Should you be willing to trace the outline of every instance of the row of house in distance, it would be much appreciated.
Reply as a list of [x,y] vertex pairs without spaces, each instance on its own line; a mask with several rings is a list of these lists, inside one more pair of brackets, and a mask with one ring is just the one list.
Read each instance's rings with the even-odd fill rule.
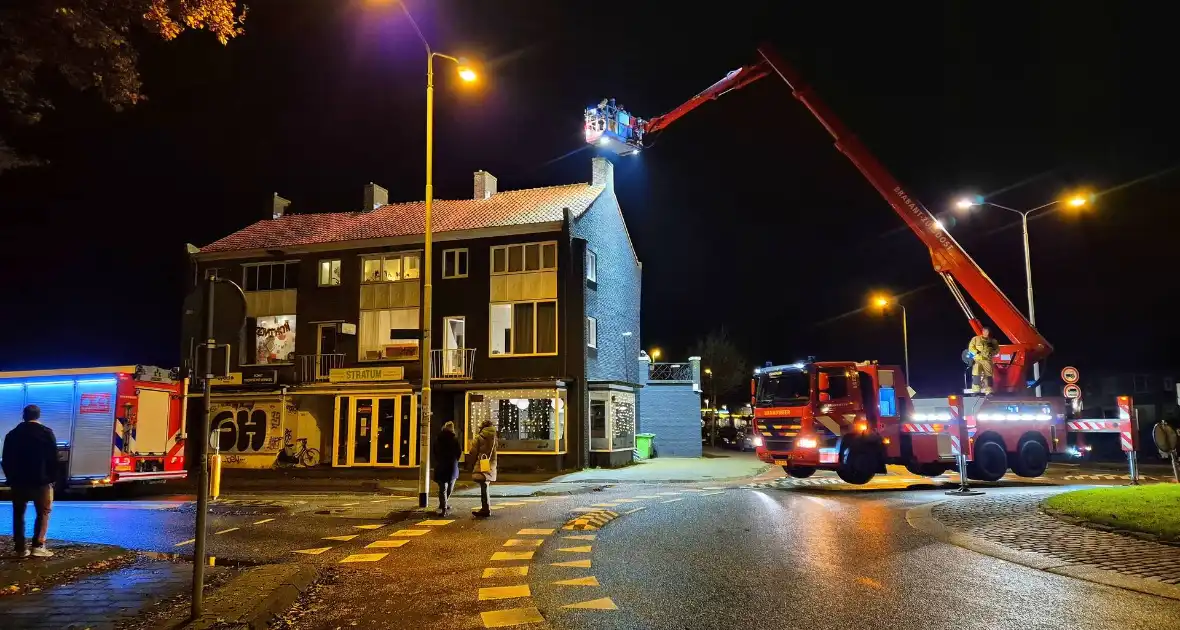
[[[453,420],[465,445],[484,418],[499,426],[501,467],[550,471],[630,462],[637,424],[637,391],[646,377],[640,357],[640,299],[642,266],[633,247],[615,194],[612,163],[595,157],[589,183],[499,192],[495,176],[476,171],[471,199],[435,201],[433,208],[432,432]],[[281,449],[306,438],[308,447],[319,449],[323,465],[404,468],[416,467],[422,378],[420,350],[424,217],[424,202],[388,203],[386,190],[369,183],[362,211],[292,214],[278,196],[272,216],[202,247],[193,256],[193,287],[212,273],[240,284],[246,295],[247,325],[238,345],[219,349],[218,362],[228,362],[228,375],[214,383],[212,426],[226,467],[272,467]],[[191,366],[198,340],[188,340],[186,350]]]

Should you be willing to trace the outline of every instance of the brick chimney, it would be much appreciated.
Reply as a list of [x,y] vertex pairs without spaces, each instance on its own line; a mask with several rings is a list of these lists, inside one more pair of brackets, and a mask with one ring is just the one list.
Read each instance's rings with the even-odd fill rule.
[[272,210],[272,219],[278,219],[283,216],[287,208],[291,205],[291,201],[280,196],[276,191],[273,195]]
[[388,204],[388,191],[384,188],[371,182],[365,186],[364,193],[364,205],[362,209],[363,212],[369,212],[381,206]]
[[479,200],[486,200],[497,193],[497,178],[485,171],[480,170],[474,173],[474,199]]
[[613,191],[614,181],[613,164],[604,157],[596,157],[592,159],[592,179],[591,184],[597,186],[605,186]]

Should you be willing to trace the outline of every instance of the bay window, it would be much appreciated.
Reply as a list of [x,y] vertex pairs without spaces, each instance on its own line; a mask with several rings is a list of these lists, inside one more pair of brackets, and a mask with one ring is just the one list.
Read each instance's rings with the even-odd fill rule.
[[494,303],[490,305],[490,355],[495,356],[522,356],[555,355],[558,351],[557,337],[558,317],[557,301],[553,300],[506,303]]
[[419,357],[420,339],[406,337],[408,333],[398,334],[397,331],[420,330],[419,309],[415,307],[371,310],[361,310],[358,327],[359,358],[363,361],[388,360],[413,360]]
[[616,451],[633,449],[635,445],[636,421],[636,399],[634,391],[611,390],[591,390],[590,395],[590,426],[591,438],[590,451]]

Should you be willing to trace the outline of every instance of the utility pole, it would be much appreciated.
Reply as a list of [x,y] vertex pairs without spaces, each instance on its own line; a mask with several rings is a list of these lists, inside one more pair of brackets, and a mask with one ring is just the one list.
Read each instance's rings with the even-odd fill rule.
[[214,349],[216,343],[214,327],[214,288],[217,278],[211,275],[206,279],[205,312],[204,375],[202,405],[199,430],[188,435],[196,435],[198,455],[196,519],[190,618],[195,622],[202,614],[203,598],[204,572],[206,561],[206,538],[208,503],[209,499],[208,440],[210,427],[211,387],[214,376],[212,368]]

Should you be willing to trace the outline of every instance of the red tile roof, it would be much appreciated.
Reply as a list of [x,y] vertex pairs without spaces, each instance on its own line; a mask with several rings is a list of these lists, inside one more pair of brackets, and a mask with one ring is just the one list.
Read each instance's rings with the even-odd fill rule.
[[[260,221],[203,247],[203,253],[279,248],[293,246],[405,236],[424,233],[424,201],[384,205],[369,212],[324,213],[318,214],[288,214],[277,219]],[[487,199],[435,200],[433,206],[433,232],[440,232],[563,221],[563,209],[568,207],[574,216],[581,216],[605,188],[584,183],[579,184],[500,192]]]

